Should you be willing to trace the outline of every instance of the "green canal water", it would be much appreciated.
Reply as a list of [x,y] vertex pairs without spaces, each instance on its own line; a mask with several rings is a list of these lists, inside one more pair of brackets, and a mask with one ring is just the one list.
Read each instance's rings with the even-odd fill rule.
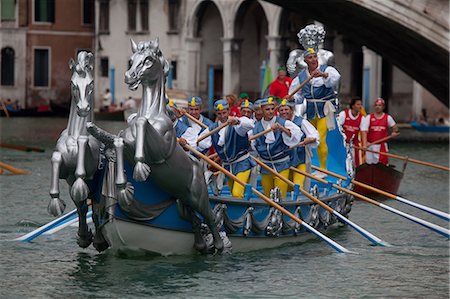
[[[0,298],[226,298],[449,298],[449,241],[440,235],[380,208],[356,201],[349,218],[394,246],[390,247],[374,247],[351,228],[343,227],[329,236],[357,254],[339,254],[320,240],[268,250],[224,256],[180,256],[176,257],[142,256],[118,256],[108,252],[99,254],[93,249],[80,249],[76,243],[76,227],[67,228],[52,235],[39,237],[30,243],[9,241],[52,220],[46,211],[50,181],[50,157],[58,136],[66,125],[66,119],[1,118],[1,143],[11,143],[46,148],[45,153],[23,152],[0,148],[0,161],[31,170],[32,174],[23,176],[0,175]],[[449,211],[449,173],[410,163],[407,167],[400,191],[401,196],[444,211]],[[443,165],[449,165],[449,146],[445,143],[404,142],[392,144],[390,152]],[[387,199],[386,204],[439,225],[449,227],[447,222],[398,202]],[[62,196],[68,205],[66,211],[73,209],[65,182],[61,181]],[[104,122],[98,125],[116,133],[122,127],[120,123]]]

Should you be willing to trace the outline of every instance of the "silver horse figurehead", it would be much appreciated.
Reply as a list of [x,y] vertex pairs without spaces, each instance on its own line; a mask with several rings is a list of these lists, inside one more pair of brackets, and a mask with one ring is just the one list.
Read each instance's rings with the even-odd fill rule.
[[[160,77],[161,71],[163,71],[166,77],[170,66],[169,65],[159,48],[159,40],[157,37],[155,40],[146,42],[140,42],[137,45],[132,39],[131,42],[132,54],[130,58],[131,65],[125,74],[125,82],[128,86],[130,90],[136,90],[141,83],[149,83],[156,80]],[[147,80],[149,82],[143,82],[143,80]]]
[[81,117],[86,117],[92,109],[91,104],[93,101],[94,81],[93,78],[93,54],[83,51],[78,54],[76,63],[73,59],[70,59],[69,66],[72,71],[71,84],[71,90],[72,98],[76,100],[77,110],[77,114]]

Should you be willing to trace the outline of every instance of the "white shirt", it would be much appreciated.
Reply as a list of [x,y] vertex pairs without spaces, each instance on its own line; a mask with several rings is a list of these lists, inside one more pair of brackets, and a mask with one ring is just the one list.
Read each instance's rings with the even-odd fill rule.
[[[294,146],[298,144],[301,140],[301,138],[302,134],[299,126],[288,120],[286,120],[285,123],[284,127],[285,127],[290,130],[291,134],[291,138],[283,131],[282,130],[282,134],[283,142],[288,146]],[[271,120],[267,121],[263,119],[261,119],[261,123],[263,127],[264,131],[270,128],[275,124],[276,118],[277,117],[273,117]],[[276,141],[275,138],[273,131],[270,132],[265,134],[266,137],[265,142],[268,144],[274,143]]]
[[[370,122],[370,114],[362,118],[360,127],[361,131],[367,131],[369,130]],[[390,128],[396,125],[396,123],[393,118],[389,115],[388,116],[388,127]],[[382,118],[384,116],[384,112],[380,118],[376,118],[378,119]]]
[[[332,66],[328,66],[324,72],[329,74],[327,78],[319,77],[312,78],[310,82],[313,87],[318,87],[324,85],[328,88],[332,88],[336,87],[338,83],[341,76],[339,72]],[[293,97],[296,104],[300,104],[304,102],[304,97],[300,89]],[[300,85],[298,75],[293,80],[289,89],[289,94],[293,92]],[[308,69],[306,69],[307,76],[309,77]]]
[[308,120],[304,119],[303,120],[301,126],[301,138],[305,133],[306,137],[310,137],[315,138],[315,142],[310,143],[306,146],[309,146],[313,148],[316,148],[320,143],[320,138],[319,133],[317,130]]

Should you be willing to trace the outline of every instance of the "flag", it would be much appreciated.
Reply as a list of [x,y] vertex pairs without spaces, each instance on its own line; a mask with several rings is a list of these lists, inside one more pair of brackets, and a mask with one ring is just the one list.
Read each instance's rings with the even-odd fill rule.
[[273,79],[272,75],[272,71],[270,67],[270,50],[268,50],[268,53],[265,65],[265,67],[263,79],[263,83],[261,87],[261,97],[267,97],[269,94],[269,90],[271,82],[272,84]]

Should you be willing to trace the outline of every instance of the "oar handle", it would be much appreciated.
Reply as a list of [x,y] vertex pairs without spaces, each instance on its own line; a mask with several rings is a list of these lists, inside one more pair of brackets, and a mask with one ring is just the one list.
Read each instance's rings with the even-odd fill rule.
[[343,176],[338,174],[322,168],[316,167],[318,166],[311,165],[311,168],[318,171],[325,173],[329,175],[331,175],[343,180],[347,180],[347,177]]
[[385,142],[392,138],[393,138],[399,135],[401,133],[398,133],[398,134],[394,136],[393,134],[392,136],[392,134],[386,137],[380,139],[370,143],[369,142],[367,146],[369,146]]
[[24,146],[20,145],[10,144],[2,144],[4,143],[0,144],[0,147],[12,149],[29,152],[31,151],[38,152],[45,152],[45,149],[33,147]]
[[410,157],[401,156],[389,153],[377,151],[369,149],[361,148],[363,147],[354,146],[354,148],[374,153],[385,155],[389,157],[390,157],[402,160],[407,160],[408,162],[412,162],[414,163],[423,165],[447,171],[450,171],[450,168],[435,164],[415,159],[409,158]]
[[206,129],[209,127],[188,113],[183,109],[178,110],[180,111],[182,115],[184,115],[197,124],[202,127]]
[[310,82],[313,77],[314,76],[309,76],[305,81],[300,84],[297,88],[288,95],[286,97],[287,100],[290,100],[297,92],[301,90],[304,86],[305,85],[309,82]]
[[249,138],[250,141],[258,138],[261,136],[262,136],[272,131],[272,128],[270,128],[254,135]]
[[207,138],[217,132],[229,125],[229,123],[227,122],[223,124],[212,130],[206,134],[202,135],[199,139],[198,137],[197,144],[203,140]]
[[30,171],[14,167],[14,166],[1,162],[0,163],[0,167],[1,169],[5,169],[9,171],[14,174],[18,175],[25,174],[30,174]]

